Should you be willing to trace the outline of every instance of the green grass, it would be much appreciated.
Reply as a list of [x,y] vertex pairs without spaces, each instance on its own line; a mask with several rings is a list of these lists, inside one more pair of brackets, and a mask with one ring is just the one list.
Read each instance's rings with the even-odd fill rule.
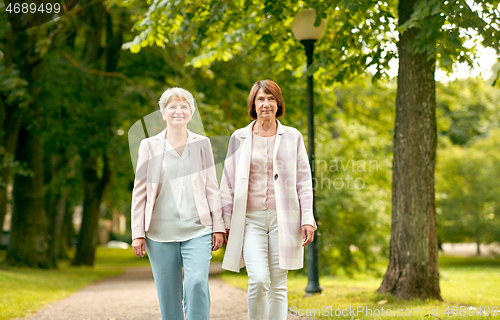
[[128,249],[119,249],[98,247],[96,254],[96,259],[95,268],[116,268],[121,269],[125,267],[149,267],[150,265],[149,260],[146,256],[142,258],[136,256],[133,252],[131,247]]
[[[120,274],[124,267],[132,267],[149,266],[148,258],[139,258],[134,255],[131,249],[127,250],[119,249],[98,248],[96,255],[96,264],[94,268],[88,267],[71,267],[68,262],[61,262],[58,269],[47,270],[24,268],[14,268],[2,266],[0,270],[0,319],[8,319],[20,317],[30,314],[47,303],[57,301],[66,297],[89,284],[109,276]],[[0,251],[0,262],[5,259],[5,251]]]
[[[500,311],[500,259],[478,258],[440,257],[440,285],[443,301],[422,301],[418,300],[406,301],[395,299],[388,295],[382,295],[375,292],[382,281],[381,277],[358,274],[352,278],[344,277],[321,277],[320,282],[323,289],[322,294],[303,298],[308,279],[304,276],[291,274],[288,279],[288,290],[289,306],[295,314],[301,310],[305,316],[309,310],[311,316],[316,312],[317,319],[352,319],[375,319],[428,319],[429,307],[433,310],[439,307],[439,318],[466,318],[458,313],[457,316],[443,314],[447,307],[451,313],[455,306],[459,313],[461,308],[467,314],[466,307],[471,306],[477,307],[496,306]],[[244,272],[240,274],[225,272],[219,276],[226,282],[234,286],[247,290],[247,278]],[[384,316],[376,315],[383,307],[385,313],[389,308],[394,314],[399,309],[409,313],[421,308],[422,313],[414,316]],[[324,316],[330,314],[338,309],[337,313],[344,309],[355,309],[359,306],[364,308],[362,312],[350,314],[344,310],[344,316]],[[496,317],[481,315],[465,316],[469,319],[500,319],[500,312]],[[372,309],[372,315],[366,313],[367,308]],[[381,265],[381,270],[384,274],[386,265]]]
[[225,251],[225,247],[222,248],[214,252],[212,252],[212,257],[211,262],[218,262],[222,263]]

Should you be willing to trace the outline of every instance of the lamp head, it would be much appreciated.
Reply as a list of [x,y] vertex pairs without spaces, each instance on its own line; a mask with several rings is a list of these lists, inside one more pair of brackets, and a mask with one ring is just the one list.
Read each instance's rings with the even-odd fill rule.
[[326,19],[321,19],[321,24],[317,27],[313,26],[316,20],[316,12],[313,8],[309,8],[300,12],[296,15],[292,24],[292,32],[294,36],[298,41],[307,40],[319,40],[324,34],[326,30]]

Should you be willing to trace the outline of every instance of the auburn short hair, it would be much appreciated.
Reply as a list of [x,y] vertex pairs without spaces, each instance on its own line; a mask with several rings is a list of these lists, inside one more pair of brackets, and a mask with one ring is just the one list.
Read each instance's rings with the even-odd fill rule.
[[285,111],[285,105],[281,90],[280,88],[274,81],[265,79],[267,80],[260,80],[254,83],[250,92],[247,103],[248,107],[248,113],[251,119],[256,120],[257,116],[255,108],[255,100],[257,93],[260,89],[263,89],[265,93],[273,95],[277,102],[278,108],[276,114],[276,118],[284,117]]

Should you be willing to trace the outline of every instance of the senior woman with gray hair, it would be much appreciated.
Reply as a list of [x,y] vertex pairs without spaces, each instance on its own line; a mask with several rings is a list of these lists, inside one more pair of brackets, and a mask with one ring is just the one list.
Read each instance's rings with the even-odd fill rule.
[[[143,257],[147,248],[159,301],[162,320],[170,319],[174,320],[185,319],[190,320],[209,319],[210,302],[208,278],[211,252],[219,249],[223,245],[225,231],[222,217],[221,204],[211,144],[208,138],[189,131],[186,127],[196,109],[192,94],[181,88],[174,87],[165,91],[161,97],[159,103],[162,116],[167,125],[166,129],[154,136],[141,141],[132,198],[131,216],[132,224],[133,251],[138,257]],[[184,284],[181,269],[184,268]]]

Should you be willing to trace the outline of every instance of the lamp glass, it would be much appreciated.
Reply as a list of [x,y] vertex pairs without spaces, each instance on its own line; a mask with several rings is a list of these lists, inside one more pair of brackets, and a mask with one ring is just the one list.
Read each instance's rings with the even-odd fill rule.
[[296,15],[292,24],[292,32],[294,36],[298,41],[307,40],[317,40],[321,38],[324,34],[326,30],[326,19],[321,19],[321,24],[317,27],[313,26],[316,20],[316,13],[314,9],[311,8],[303,10]]

